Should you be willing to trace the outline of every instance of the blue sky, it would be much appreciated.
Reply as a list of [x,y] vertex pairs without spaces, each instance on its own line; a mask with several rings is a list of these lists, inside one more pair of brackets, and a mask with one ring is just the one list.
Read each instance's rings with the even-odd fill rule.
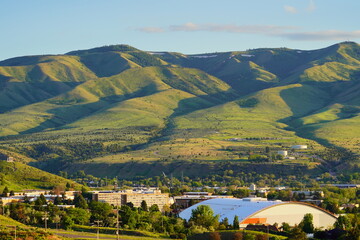
[[128,44],[142,50],[157,51],[175,51],[189,54],[221,51],[244,50],[251,48],[274,47],[284,47],[300,49],[315,49],[325,47],[335,43],[348,40],[360,42],[360,27],[359,20],[360,0],[215,0],[59,0],[0,0],[0,60],[12,57],[27,55],[52,54],[61,54],[73,50],[90,48],[114,44]]

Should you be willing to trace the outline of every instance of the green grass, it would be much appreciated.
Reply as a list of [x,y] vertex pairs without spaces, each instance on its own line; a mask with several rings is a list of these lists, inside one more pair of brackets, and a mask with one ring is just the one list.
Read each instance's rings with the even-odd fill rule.
[[1,190],[7,186],[9,190],[19,191],[25,189],[47,189],[52,190],[56,186],[61,186],[65,188],[66,184],[69,183],[73,185],[75,189],[81,189],[82,185],[78,184],[74,182],[38,169],[27,165],[22,163],[16,162],[9,163],[5,161],[0,161],[0,186]]
[[[152,54],[124,45],[117,45],[72,52],[66,55],[22,57],[0,62],[0,85],[4,88],[0,93],[0,144],[5,150],[31,154],[39,143],[60,151],[34,155],[47,163],[60,165],[63,159],[81,161],[67,148],[66,143],[87,145],[100,144],[103,149],[97,153],[91,152],[86,158],[87,164],[108,162],[112,164],[136,161],[150,162],[155,161],[194,160],[219,161],[228,160],[246,162],[246,158],[238,152],[224,152],[227,147],[242,148],[243,152],[268,146],[276,149],[302,143],[310,145],[315,149],[321,148],[318,143],[342,147],[358,152],[359,113],[360,99],[358,92],[360,88],[358,78],[360,70],[359,45],[352,43],[342,43],[318,50],[302,51],[282,48],[276,49],[256,49],[239,52],[187,55],[176,53]],[[230,141],[232,138],[259,138],[255,140]],[[296,164],[309,164],[308,159],[302,159]],[[116,145],[117,150],[111,151],[105,148]]]
[[27,226],[17,221],[12,219],[12,218],[4,216],[5,215],[0,215],[0,226],[15,226],[24,228]]

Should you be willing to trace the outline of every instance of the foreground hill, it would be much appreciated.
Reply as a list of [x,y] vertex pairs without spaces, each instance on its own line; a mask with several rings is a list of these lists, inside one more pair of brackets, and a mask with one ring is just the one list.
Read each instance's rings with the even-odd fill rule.
[[48,173],[38,169],[19,162],[12,162],[0,161],[0,186],[1,192],[6,186],[9,190],[18,191],[25,189],[46,189],[51,190],[55,187],[62,187],[64,190],[66,186],[69,183],[71,187],[80,190],[82,186],[70,180]]
[[[359,152],[360,134],[360,45],[350,42],[345,42],[322,49],[309,51],[286,49],[257,49],[244,51],[193,55],[164,52],[147,52],[125,45],[118,45],[71,52],[65,55],[20,57],[0,62],[0,127],[0,145],[5,149],[22,153],[39,161],[36,165],[53,172],[83,168],[90,170],[98,164],[108,164],[110,171],[111,165],[134,161],[142,162],[191,160],[234,160],[245,163],[249,152],[257,152],[269,146],[273,152],[298,144],[308,144],[313,151],[332,146],[355,153],[351,165]],[[314,168],[306,158],[300,164],[309,164]],[[106,175],[105,169],[100,175]]]

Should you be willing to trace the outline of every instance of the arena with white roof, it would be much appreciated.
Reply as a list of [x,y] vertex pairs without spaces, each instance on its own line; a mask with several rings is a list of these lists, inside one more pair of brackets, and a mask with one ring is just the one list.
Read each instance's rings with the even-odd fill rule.
[[189,220],[192,214],[192,210],[196,208],[200,205],[207,205],[211,207],[215,214],[220,216],[219,220],[221,221],[226,217],[231,223],[236,215],[238,216],[241,228],[245,227],[249,224],[273,224],[277,223],[280,225],[285,222],[293,226],[300,223],[306,213],[311,213],[313,216],[313,222],[315,227],[320,228],[327,228],[333,225],[336,220],[336,216],[325,210],[316,206],[305,203],[299,202],[268,201],[262,198],[249,198],[239,199],[233,198],[231,199],[212,199],[200,202],[186,209],[179,214],[180,217],[184,219]]

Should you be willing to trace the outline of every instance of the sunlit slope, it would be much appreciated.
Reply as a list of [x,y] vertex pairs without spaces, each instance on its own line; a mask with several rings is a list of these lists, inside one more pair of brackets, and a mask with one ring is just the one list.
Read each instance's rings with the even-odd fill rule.
[[95,74],[88,69],[79,61],[78,57],[64,56],[45,56],[43,57],[26,57],[7,60],[0,63],[0,111],[2,112],[10,110],[14,108],[42,101],[53,97],[70,90],[77,85],[88,80],[96,78]]
[[76,183],[72,181],[49,173],[22,163],[16,162],[9,163],[5,161],[0,161],[0,174],[1,182],[0,188],[2,189],[6,186],[11,190],[18,191],[24,189],[47,189],[52,190],[54,187],[59,186],[65,187],[67,183],[71,184],[75,189],[81,189],[81,185]]
[[222,129],[227,130],[234,129],[240,136],[247,137],[276,136],[276,134],[286,135],[288,132],[283,129],[286,125],[282,123],[284,119],[301,116],[318,109],[321,108],[328,97],[326,93],[310,86],[297,84],[284,87],[272,88],[260,91],[257,93],[230,103],[204,110],[200,110],[175,119],[176,125],[180,128],[209,128],[221,130]]
[[296,120],[291,124],[296,127],[298,132],[304,137],[315,139],[322,143],[350,149],[360,154],[360,109],[359,105],[353,105],[333,104],[311,115]]
[[[198,70],[194,69],[153,67],[131,69],[113,77],[90,80],[59,96],[39,103],[28,105],[0,115],[1,135],[8,135],[27,132],[36,132],[50,128],[60,127],[81,119],[81,121],[68,127],[80,126],[95,129],[110,127],[122,128],[134,125],[136,121],[132,121],[130,116],[142,120],[141,126],[154,126],[153,115],[157,126],[163,125],[167,117],[175,112],[179,113],[210,106],[235,96],[231,91],[229,86],[221,81]],[[181,101],[185,99],[192,99],[194,100]]]
[[[288,146],[315,140],[330,146],[340,146],[352,149],[357,148],[356,136],[359,124],[360,88],[360,47],[357,43],[345,42],[321,49],[306,51],[282,48],[272,49],[253,49],[242,51],[190,55],[162,52],[146,52],[123,44],[70,52],[65,55],[20,57],[0,62],[0,128],[1,144],[4,148],[13,147],[37,159],[53,163],[61,161],[87,161],[94,157],[96,161],[162,160],[193,159],[216,160],[239,159],[239,153],[226,152],[228,147],[257,148]],[[39,145],[45,144],[49,150],[43,155]],[[76,146],[86,149],[80,154]]]
[[146,52],[137,49],[127,45],[114,45],[112,46],[108,46],[84,50],[75,51],[68,53],[68,55],[79,56],[82,63],[86,65],[90,69],[100,77],[107,77],[115,75],[120,73],[125,70],[132,68],[140,67],[155,66],[159,66],[166,65],[167,63],[156,57]]
[[225,81],[241,93],[248,93],[278,84],[284,84],[304,82],[324,82],[351,81],[359,68],[360,48],[358,44],[351,42],[343,42],[345,43],[336,44],[326,48],[308,51],[282,48],[272,49],[254,49],[240,52],[217,53],[194,55],[186,55],[175,53],[170,53],[159,55],[162,59],[182,66],[199,68]]
[[[238,159],[239,156],[229,153],[224,154],[224,149],[235,145],[242,148],[259,148],[277,143],[288,145],[299,143],[310,143],[312,142],[297,136],[295,132],[288,129],[287,120],[293,117],[300,117],[321,108],[328,97],[326,93],[310,86],[298,84],[283,87],[279,87],[263,90],[251,95],[230,102],[199,110],[174,116],[171,120],[171,127],[164,134],[160,141],[152,142],[141,148],[134,151],[95,158],[88,162],[105,162],[114,163],[125,162],[130,159],[142,161],[189,159],[215,160]],[[261,143],[244,141],[236,142],[231,141],[232,138],[240,139],[263,138],[272,139],[276,142]],[[150,117],[151,113],[147,112]],[[135,120],[133,124],[137,124]]]

